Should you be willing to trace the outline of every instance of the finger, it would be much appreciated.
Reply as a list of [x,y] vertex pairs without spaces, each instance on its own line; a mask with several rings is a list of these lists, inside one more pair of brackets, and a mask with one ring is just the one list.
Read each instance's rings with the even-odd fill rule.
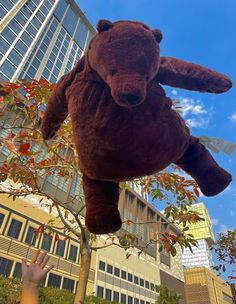
[[36,262],[40,253],[40,249],[38,249],[35,253],[33,257],[32,256],[31,264],[37,263]]
[[37,263],[40,267],[42,263],[46,254],[46,252],[44,252],[40,254],[37,260]]
[[56,265],[52,265],[50,266],[46,269],[45,270],[45,274],[52,270],[52,268]]
[[49,260],[51,258],[47,255],[45,255],[44,259],[41,265],[40,264],[41,268],[44,268]]

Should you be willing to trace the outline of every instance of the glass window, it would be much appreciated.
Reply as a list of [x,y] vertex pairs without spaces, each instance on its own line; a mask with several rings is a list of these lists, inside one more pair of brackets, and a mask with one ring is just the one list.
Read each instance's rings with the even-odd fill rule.
[[119,292],[115,291],[113,293],[113,301],[117,302],[118,304],[119,302]]
[[25,44],[29,46],[31,43],[33,39],[26,31],[24,31],[21,36],[22,41],[26,43]]
[[61,281],[62,277],[58,275],[50,273],[49,275],[48,282],[47,286],[51,286],[56,288],[60,288]]
[[48,79],[50,74],[50,71],[46,68],[45,68],[42,74],[42,76],[46,79]]
[[40,9],[42,13],[43,13],[46,17],[48,13],[48,9],[44,4],[40,6]]
[[56,255],[58,255],[62,257],[64,256],[65,246],[65,241],[63,240],[58,240],[57,243],[56,251]]
[[60,20],[62,20],[62,18],[65,12],[68,5],[68,4],[65,0],[61,0],[61,2],[60,0],[54,12],[55,16]]
[[21,8],[21,12],[28,18],[31,16],[31,12],[29,8],[25,5]]
[[71,279],[67,278],[64,278],[63,283],[63,287],[61,288],[69,290],[72,292],[74,291],[74,287],[75,281]]
[[26,29],[29,34],[33,37],[35,37],[38,31],[37,30],[32,24],[29,24]]
[[10,44],[14,42],[16,38],[16,34],[11,31],[7,26],[3,31],[2,30],[1,36],[5,38],[5,40],[7,40]]
[[150,288],[153,292],[154,290],[154,284],[152,282],[150,285]]
[[52,236],[45,234],[43,234],[43,238],[41,246],[41,249],[45,250],[49,252],[50,252],[52,241]]
[[5,215],[1,213],[0,214],[0,228],[1,228]]
[[138,284],[138,277],[136,276],[134,276],[134,283],[137,284]]
[[37,70],[40,65],[40,61],[35,57],[32,63],[33,67],[34,66]]
[[21,267],[21,263],[17,262],[15,265],[15,267],[13,275],[14,278],[18,278],[21,279],[22,275]]
[[128,281],[133,282],[133,275],[129,273],[128,274]]
[[22,61],[22,57],[18,52],[13,49],[10,53],[8,57],[10,61],[18,67],[21,61]]
[[32,245],[35,245],[36,241],[36,239],[35,228],[31,226],[29,226],[28,229],[27,234],[25,239],[25,243]]
[[67,10],[67,12],[63,20],[63,25],[69,33],[72,37],[75,30],[75,27],[77,23],[78,18],[76,14],[71,7]]
[[121,304],[126,304],[126,295],[122,293],[121,294]]
[[130,296],[128,296],[128,304],[133,304],[133,298]]
[[19,33],[21,30],[22,29],[22,25],[17,22],[16,19],[17,18],[13,18],[9,23],[8,25],[14,33],[19,34]]
[[87,36],[88,30],[83,21],[80,18],[80,21],[75,34],[75,40],[79,45],[83,50],[84,48]]
[[149,289],[150,287],[149,286],[149,282],[147,281],[145,281],[145,288]]
[[105,271],[105,262],[101,261],[99,261],[99,269]]
[[41,27],[41,23],[40,22],[36,16],[34,16],[31,22],[32,22],[32,24],[36,27],[34,28],[39,29]]
[[0,5],[0,20],[4,18],[8,11],[5,9]]
[[106,289],[105,298],[107,300],[111,301],[111,295],[112,291],[110,289]]
[[[51,75],[50,80],[51,83],[56,83],[57,81],[57,77],[53,75]],[[63,189],[62,188],[62,190],[63,190]],[[65,192],[66,192],[66,191],[65,190]]]
[[113,273],[113,266],[109,264],[107,264],[107,272],[111,274]]
[[11,8],[13,7],[13,4],[9,1],[1,1],[2,6],[6,8],[8,11],[12,9]]
[[7,235],[10,237],[18,239],[22,225],[22,222],[18,221],[19,220],[12,219]]
[[36,73],[36,69],[32,66],[28,69],[27,73],[30,77],[32,80],[34,78]]
[[23,55],[27,52],[28,48],[25,43],[21,40],[18,40],[18,41],[15,46],[15,48],[19,53]]
[[141,277],[140,280],[140,286],[144,287],[144,281]]
[[70,247],[69,260],[76,262],[77,260],[77,256],[78,248],[76,246],[72,245]]
[[114,275],[119,277],[120,275],[120,269],[116,267],[114,269]]
[[139,299],[135,298],[134,300],[134,304],[139,304]]
[[44,15],[41,11],[37,11],[36,15],[34,16],[38,16],[37,17],[40,21],[42,24],[45,19],[45,16]]
[[1,51],[4,55],[8,49],[9,49],[10,45],[4,38],[0,36],[0,39]]
[[0,257],[0,273],[3,277],[4,276],[8,277],[10,274],[12,267],[13,263],[14,262],[10,260],[2,257]]
[[21,11],[20,11],[15,15],[15,19],[23,26],[26,24],[27,20],[27,18],[23,15]]
[[122,270],[121,273],[121,278],[126,280],[126,272]]
[[[0,72],[0,79],[1,79],[5,81],[9,81],[10,79],[10,78],[5,76],[4,74]],[[8,150],[4,147],[3,147],[1,152],[5,155],[8,155],[9,154],[9,150]]]
[[97,286],[97,296],[99,297],[103,297],[104,289],[103,287],[99,286]]
[[140,304],[145,304],[144,300],[140,300]]

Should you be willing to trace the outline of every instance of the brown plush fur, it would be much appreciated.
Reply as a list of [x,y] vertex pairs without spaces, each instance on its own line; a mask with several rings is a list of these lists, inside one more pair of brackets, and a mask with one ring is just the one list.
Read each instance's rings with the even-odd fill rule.
[[231,88],[231,82],[228,77],[201,66],[173,58],[160,56],[159,44],[162,38],[160,30],[151,30],[145,25],[138,22],[122,21],[113,23],[109,21],[103,20],[98,23],[98,33],[91,42],[88,51],[73,70],[59,81],[55,90],[47,105],[46,111],[43,119],[42,130],[43,138],[48,139],[53,136],[69,112],[71,117],[75,144],[78,151],[80,168],[83,174],[83,184],[87,209],[86,218],[86,224],[89,230],[94,233],[107,233],[116,231],[120,228],[121,222],[117,204],[119,195],[118,183],[158,172],[172,163],[177,164],[193,177],[198,183],[204,195],[214,195],[224,190],[231,180],[231,175],[219,167],[205,147],[199,143],[198,139],[191,135],[184,121],[172,108],[172,101],[166,95],[160,84],[203,92],[222,93]]

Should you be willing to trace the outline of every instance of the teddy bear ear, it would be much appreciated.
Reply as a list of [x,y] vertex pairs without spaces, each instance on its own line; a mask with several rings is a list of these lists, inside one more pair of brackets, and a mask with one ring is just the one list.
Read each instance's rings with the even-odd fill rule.
[[162,40],[163,36],[160,30],[159,29],[156,29],[152,30],[153,35],[154,35],[157,42],[160,43]]
[[102,19],[102,20],[99,21],[96,28],[97,28],[97,29],[99,33],[107,30],[112,28],[113,27],[113,23],[111,21]]

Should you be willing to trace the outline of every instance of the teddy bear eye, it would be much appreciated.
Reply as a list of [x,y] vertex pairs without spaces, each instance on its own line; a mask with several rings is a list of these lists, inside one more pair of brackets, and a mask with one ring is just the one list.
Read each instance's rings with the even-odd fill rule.
[[112,69],[111,71],[111,75],[114,76],[116,73],[117,75],[118,70],[116,69]]

